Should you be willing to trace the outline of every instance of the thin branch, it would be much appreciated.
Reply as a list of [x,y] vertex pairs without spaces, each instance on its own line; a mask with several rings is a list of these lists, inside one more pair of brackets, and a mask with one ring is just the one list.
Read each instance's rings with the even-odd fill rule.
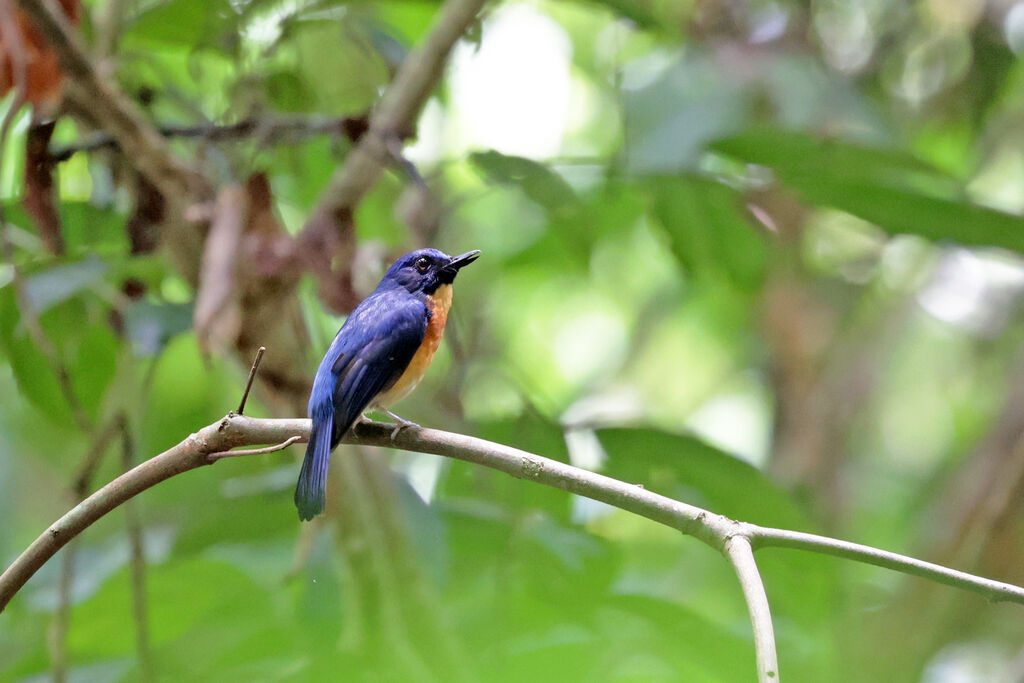
[[[146,568],[143,533],[135,500],[127,500],[125,504],[126,524],[131,550],[131,560],[133,609],[140,680],[145,681],[153,680],[148,614],[148,603],[146,587]],[[130,472],[135,463],[135,449],[131,429],[127,415],[122,412],[119,421],[122,443],[122,465],[124,472]]]
[[[1024,604],[1024,588],[971,575],[894,553],[824,537],[736,522],[711,512],[596,473],[507,446],[472,437],[431,429],[405,430],[392,439],[393,424],[363,421],[343,441],[440,455],[470,462],[600,501],[667,525],[723,551],[726,540],[739,536],[749,537],[754,548],[769,546],[789,547],[836,555],[927,578],[980,594],[993,600]],[[282,442],[295,435],[308,440],[309,419],[262,419],[230,414],[104,486],[49,527],[0,577],[0,608],[4,608],[16,592],[61,547],[115,507],[148,488],[178,474],[210,464],[209,454],[237,447]]]
[[[58,601],[53,620],[48,631],[48,644],[51,661],[51,673],[54,683],[61,683],[67,680],[67,636],[70,628],[72,589],[74,582],[74,569],[78,546],[77,538],[64,549],[61,557],[60,572],[57,591]],[[72,499],[75,506],[85,500],[92,485],[92,480],[98,466],[111,442],[119,432],[119,416],[111,419],[93,435],[93,442],[83,458],[72,480]]]
[[61,556],[60,571],[58,582],[58,604],[52,621],[47,632],[47,641],[50,660],[51,678],[54,683],[64,683],[67,679],[68,660],[67,651],[67,637],[70,626],[71,597],[74,575],[74,564],[78,545],[77,541],[69,544]]
[[388,149],[388,140],[395,137],[406,138],[413,133],[416,121],[431,92],[442,75],[449,55],[455,44],[473,22],[484,5],[486,0],[449,0],[442,7],[431,31],[424,43],[404,59],[394,79],[371,118],[369,130],[348,157],[343,167],[336,172],[313,214],[320,212],[335,213],[341,208],[352,208],[375,183],[388,159],[394,155]]
[[304,437],[295,435],[280,443],[270,446],[260,448],[237,450],[222,451],[209,454],[208,458],[211,462],[226,458],[248,456],[253,455],[266,454],[282,450],[295,443],[304,439]]
[[[229,124],[176,125],[172,124],[159,126],[156,130],[164,138],[197,139],[206,142],[224,142],[254,139],[263,144],[285,141],[290,142],[321,135],[341,135],[353,141],[358,140],[368,127],[368,121],[364,116],[334,118],[314,117],[298,117],[276,118],[251,117]],[[52,162],[64,162],[79,152],[90,152],[102,149],[115,149],[119,147],[118,141],[108,133],[99,133],[80,141],[54,149],[49,155]]]
[[[310,267],[321,281],[321,298],[331,306],[342,309],[349,305],[345,290],[337,291],[338,274],[333,264],[340,261],[346,268],[354,251],[352,217],[358,204],[374,185],[386,166],[396,158],[403,158],[391,140],[408,138],[412,135],[423,106],[442,75],[451,50],[473,22],[485,4],[485,0],[448,0],[442,6],[425,41],[406,57],[370,119],[369,126],[321,194],[298,237],[298,241]],[[408,173],[410,166],[398,162]]]
[[758,677],[759,683],[777,682],[779,678],[775,639],[769,604],[763,583],[755,560],[750,542],[746,537],[737,535],[727,539],[724,548],[725,554],[732,564],[739,580],[744,595],[753,629]]
[[743,524],[742,534],[748,537],[755,549],[773,547],[799,549],[840,557],[881,567],[931,580],[943,584],[975,592],[993,601],[1004,601],[1024,604],[1024,588],[974,575],[911,557],[873,547],[803,532],[763,527],[751,524]]
[[260,346],[257,351],[250,370],[247,381],[237,412],[238,415],[243,415],[246,402],[250,392],[260,364],[266,349],[264,346]]

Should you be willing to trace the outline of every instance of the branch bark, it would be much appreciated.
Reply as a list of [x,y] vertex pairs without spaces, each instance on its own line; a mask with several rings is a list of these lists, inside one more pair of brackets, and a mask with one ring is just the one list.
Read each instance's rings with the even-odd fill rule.
[[[344,440],[348,443],[396,448],[454,458],[499,470],[517,478],[530,480],[610,504],[692,535],[724,554],[733,564],[742,585],[754,628],[761,680],[778,680],[774,641],[767,601],[753,558],[753,549],[775,546],[793,548],[839,556],[922,577],[979,594],[991,600],[1024,604],[1024,588],[976,576],[887,551],[816,535],[743,523],[615,479],[508,446],[458,434],[429,429],[404,430],[392,439],[393,425],[363,421]],[[182,442],[113,480],[55,522],[0,575],[0,612],[34,573],[61,548],[101,517],[144,490],[175,475],[219,461],[215,455],[236,447],[308,439],[308,419],[258,419],[232,413],[195,433]]]
[[[282,142],[291,142],[319,135],[343,136],[356,142],[368,127],[368,120],[363,116],[335,118],[315,117],[250,117],[228,124],[177,125],[173,124],[162,125],[155,130],[164,138],[198,139],[203,142],[221,142],[254,139],[263,144]],[[49,155],[50,160],[57,163],[66,161],[78,153],[118,147],[118,140],[108,133],[99,133],[83,140],[54,149]]]
[[759,683],[777,682],[779,678],[775,639],[769,604],[763,583],[754,556],[750,541],[746,536],[738,535],[728,539],[724,546],[724,553],[732,564],[739,580],[746,601],[753,630]]
[[412,135],[421,110],[442,74],[451,50],[480,12],[486,0],[449,0],[442,7],[431,31],[422,45],[406,57],[371,118],[367,129],[321,195],[298,237],[299,244],[310,268],[317,273],[321,283],[320,297],[333,308],[341,310],[355,302],[346,301],[345,291],[332,291],[330,283],[337,280],[337,274],[332,275],[332,262],[350,264],[354,251],[353,215],[357,205],[374,185],[384,169],[395,158],[393,141],[406,139]]

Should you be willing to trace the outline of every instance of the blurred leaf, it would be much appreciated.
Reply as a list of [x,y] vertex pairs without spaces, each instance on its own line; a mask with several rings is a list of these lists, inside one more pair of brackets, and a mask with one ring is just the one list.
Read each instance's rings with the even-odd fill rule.
[[78,201],[61,201],[60,208],[62,231],[69,254],[91,257],[99,255],[108,260],[107,267],[116,267],[116,261],[110,262],[114,255],[126,254],[128,250],[128,241],[125,231],[125,217],[110,208],[102,208],[88,202]]
[[141,357],[157,355],[174,336],[192,328],[192,304],[153,303],[145,299],[131,303],[124,311],[125,332],[135,354]]
[[712,148],[733,157],[775,169],[783,182],[798,190],[811,202],[835,207],[875,224],[888,232],[914,234],[937,241],[951,240],[967,245],[991,245],[1024,252],[1024,218],[975,205],[956,197],[955,184],[942,172],[906,154],[833,141],[822,141],[809,136],[771,130],[756,132],[716,142]]
[[[262,641],[263,655],[270,655],[291,641],[288,632],[277,625],[268,594],[244,574],[224,563],[195,558],[149,567],[147,587],[151,631],[156,656],[161,662],[161,670],[171,677],[210,678],[217,669],[217,663],[231,658],[255,634],[269,630],[276,634],[276,644]],[[134,653],[134,639],[129,572],[125,568],[89,600],[76,607],[73,619],[77,627],[70,632],[69,644],[73,652],[88,660]],[[189,657],[178,656],[182,648],[188,651]],[[184,600],[188,609],[180,608]]]
[[83,260],[53,267],[33,274],[25,279],[25,293],[30,304],[38,315],[39,314],[101,280],[108,269],[106,264],[95,256]]
[[[732,630],[723,629],[720,625],[681,605],[637,595],[621,595],[610,598],[606,608],[612,629],[620,628],[629,634],[627,642],[619,644],[618,651],[613,650],[609,659],[619,659],[607,664],[625,673],[630,667],[629,651],[647,651],[650,656],[662,657],[669,666],[667,680],[747,681],[754,670],[753,641],[744,631],[742,636]],[[631,629],[621,628],[634,623],[638,625]]]
[[72,424],[72,417],[49,359],[39,350],[22,325],[12,286],[0,289],[0,339],[21,394],[41,412],[56,423]]
[[531,200],[551,211],[556,211],[577,203],[576,195],[564,179],[545,165],[523,157],[506,155],[493,150],[485,152],[478,152],[471,155],[470,160],[494,182],[518,185]]
[[443,585],[448,581],[450,568],[450,551],[445,524],[437,507],[427,504],[416,492],[406,478],[392,474],[392,481],[397,493],[402,522],[426,573],[437,585]]
[[403,191],[403,184],[394,178],[384,177],[369,192],[357,208],[355,219],[358,238],[362,240],[377,240],[391,247],[400,247],[408,242],[409,231],[396,216],[396,206]]
[[126,33],[126,38],[130,45],[149,47],[153,41],[180,44],[191,47],[199,45],[209,46],[217,43],[219,39],[230,34],[236,34],[239,17],[234,5],[227,0],[163,0],[151,5],[139,14],[133,24]]
[[617,14],[633,22],[640,28],[645,30],[666,29],[675,29],[674,22],[666,21],[667,17],[663,16],[658,16],[657,11],[667,9],[672,6],[645,0],[598,0],[598,4],[605,5]]
[[283,112],[302,112],[306,110],[308,102],[312,99],[314,95],[305,80],[293,72],[281,70],[273,73],[266,77],[264,84],[269,100],[277,109]]
[[[384,61],[376,51],[365,49],[371,45],[369,37],[357,21],[330,21],[311,20],[301,22],[293,37],[298,54],[298,66],[306,83],[317,84],[314,90],[321,105],[318,109],[325,113],[340,114],[354,114],[368,110],[377,99],[380,90],[387,82],[389,74]],[[331,74],[331,78],[325,78],[324,74]]]
[[641,88],[625,92],[625,134],[629,142],[627,161],[628,167],[638,173],[659,173],[674,172],[695,167],[708,142],[736,132],[745,121],[750,107],[749,96],[729,80],[733,76],[705,55],[684,60],[679,59],[659,73],[655,78]]
[[[78,546],[75,553],[74,572],[71,590],[71,603],[76,604],[88,599],[97,592],[110,577],[128,564],[131,558],[130,544],[126,535],[118,534],[92,544]],[[56,609],[59,600],[58,589],[62,562],[48,562],[34,577],[28,597],[29,603],[36,609],[52,612]],[[158,564],[164,562],[170,554],[177,532],[172,526],[156,526],[143,529],[143,544],[147,564]]]
[[799,176],[828,176],[841,177],[851,182],[878,183],[892,186],[915,187],[937,194],[951,194],[957,192],[956,179],[932,165],[902,150],[880,147],[871,147],[834,138],[822,138],[803,133],[776,128],[757,127],[746,130],[738,135],[716,141],[710,145],[711,149],[747,162],[778,169],[783,173]]
[[[123,680],[132,669],[134,665],[132,658],[117,658],[92,663],[85,665],[71,667],[66,673],[66,679],[68,683],[116,683]],[[53,680],[52,672],[46,672],[20,679],[19,683],[45,683]]]
[[802,529],[808,527],[808,521],[800,508],[785,491],[775,485],[761,472],[749,464],[715,448],[694,437],[675,435],[648,429],[607,429],[596,432],[608,456],[602,471],[609,476],[629,482],[643,484],[646,488],[735,519],[763,525]]
[[84,407],[94,418],[98,417],[102,400],[117,371],[117,360],[120,348],[117,339],[106,325],[91,325],[83,330],[83,336],[78,345],[73,362],[69,366],[75,393],[80,399]]
[[762,284],[768,259],[767,245],[752,223],[741,211],[741,200],[737,192],[724,184],[695,177],[664,177],[651,180],[654,196],[654,212],[669,234],[672,251],[687,270],[699,278],[706,277],[736,284],[745,289],[754,290]]

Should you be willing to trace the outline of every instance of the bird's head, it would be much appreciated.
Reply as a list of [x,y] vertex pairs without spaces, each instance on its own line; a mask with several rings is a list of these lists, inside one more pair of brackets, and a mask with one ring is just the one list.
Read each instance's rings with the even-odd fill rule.
[[481,251],[475,250],[453,257],[435,249],[427,248],[408,253],[401,257],[390,267],[382,280],[382,285],[396,285],[404,288],[413,293],[433,294],[440,285],[451,285],[461,268],[477,259]]

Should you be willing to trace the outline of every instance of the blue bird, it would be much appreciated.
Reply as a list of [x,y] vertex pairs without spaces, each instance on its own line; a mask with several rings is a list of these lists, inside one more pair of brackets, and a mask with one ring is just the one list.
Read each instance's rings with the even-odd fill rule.
[[376,289],[352,311],[334,339],[322,360],[315,376],[308,407],[312,428],[294,497],[300,519],[309,520],[323,511],[330,453],[367,408],[378,409],[399,422],[392,436],[407,427],[417,427],[387,409],[409,394],[420,382],[431,362],[442,337],[452,299],[452,284],[460,269],[479,258],[479,249],[452,258],[437,249],[421,249],[402,256],[387,271]]

